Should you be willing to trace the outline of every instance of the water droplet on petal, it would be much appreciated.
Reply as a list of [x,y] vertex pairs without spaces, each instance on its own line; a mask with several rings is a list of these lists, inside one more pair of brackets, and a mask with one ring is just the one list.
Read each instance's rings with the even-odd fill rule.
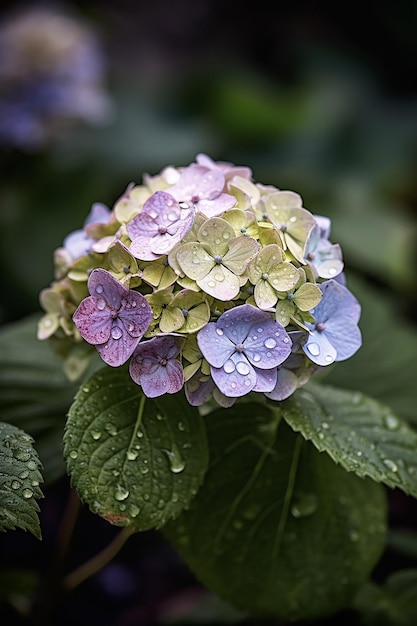
[[272,338],[267,338],[264,343],[264,346],[269,349],[270,349],[274,348],[277,344],[276,340]]
[[257,353],[253,355],[253,361],[255,362],[259,362],[261,360],[261,356]]
[[248,363],[244,361],[239,361],[236,366],[236,369],[239,374],[244,375],[248,375],[251,370],[251,369]]
[[258,327],[257,331],[258,333],[262,333],[264,329],[262,327]]
[[97,309],[101,311],[105,309],[106,305],[106,303],[104,299],[99,299],[97,302]]
[[318,343],[312,342],[313,343],[309,343],[307,346],[308,351],[314,356],[318,356],[320,353],[320,348]]
[[111,330],[111,335],[114,340],[117,340],[121,338],[123,334],[121,329],[117,326],[113,326]]
[[234,362],[230,359],[228,359],[223,366],[224,371],[228,374],[234,372],[235,370],[235,366]]
[[211,280],[209,282],[208,280],[207,286],[211,288],[215,288],[216,286],[216,285],[215,281]]
[[224,333],[224,331],[220,328],[216,328],[216,333],[220,336],[222,336]]
[[95,289],[95,291],[98,295],[99,294],[103,293],[104,289],[102,284],[98,284]]

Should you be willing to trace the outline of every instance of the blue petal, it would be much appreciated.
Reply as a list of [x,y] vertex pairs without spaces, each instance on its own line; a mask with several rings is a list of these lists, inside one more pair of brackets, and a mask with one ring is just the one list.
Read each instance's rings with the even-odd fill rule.
[[210,365],[219,368],[228,360],[235,351],[235,345],[228,338],[220,325],[218,325],[214,322],[210,322],[200,330],[197,336],[197,342],[201,352]]
[[273,320],[269,317],[265,322],[257,323],[251,326],[250,331],[244,343],[244,352],[248,359],[255,367],[268,370],[280,365],[291,353],[292,343],[290,337],[284,328],[277,322]]
[[311,361],[321,366],[328,366],[336,360],[337,356],[337,351],[329,341],[324,332],[313,331],[309,337],[307,342],[302,348]]
[[219,389],[223,394],[229,397],[239,397],[247,394],[252,390],[256,383],[256,374],[254,369],[249,363],[243,354],[235,352],[224,364],[222,368],[217,368],[211,367],[212,378]]

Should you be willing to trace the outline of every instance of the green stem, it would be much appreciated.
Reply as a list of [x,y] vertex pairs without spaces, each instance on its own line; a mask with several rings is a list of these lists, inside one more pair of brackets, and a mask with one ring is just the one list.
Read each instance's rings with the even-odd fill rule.
[[122,530],[106,548],[69,574],[62,581],[63,587],[67,590],[71,590],[75,588],[87,579],[99,571],[113,559],[123,546],[127,540],[135,531],[133,527],[125,527]]

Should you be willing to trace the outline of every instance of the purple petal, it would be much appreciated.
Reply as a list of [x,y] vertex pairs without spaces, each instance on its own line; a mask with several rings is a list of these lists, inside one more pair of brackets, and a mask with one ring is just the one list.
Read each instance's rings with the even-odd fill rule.
[[255,367],[254,369],[256,374],[256,383],[252,391],[261,392],[269,392],[273,390],[276,384],[277,380],[277,367],[270,370],[263,370]]
[[113,367],[117,367],[125,363],[130,357],[134,351],[139,341],[139,338],[132,337],[127,334],[123,334],[123,332],[119,325],[113,324],[108,341],[105,343],[96,346],[97,350],[104,362]]
[[[224,175],[221,170],[215,169],[211,169],[194,164],[184,169],[178,181],[174,186],[169,188],[169,192],[180,201],[197,201],[201,199],[212,199],[218,196],[223,190],[225,183]],[[199,199],[195,200],[196,196]]]
[[78,330],[83,338],[89,343],[93,345],[105,343],[109,338],[112,326],[112,319],[106,306],[102,309],[99,308],[104,301],[93,296],[89,296],[81,301],[72,318]]
[[224,313],[219,319],[217,323],[211,322],[200,330],[197,336],[197,342],[202,354],[210,364],[215,367],[221,367],[231,356],[235,351],[235,345],[228,338],[223,329],[221,324],[219,325],[219,320],[224,317]]
[[200,406],[209,401],[212,396],[215,386],[211,377],[201,380],[201,373],[197,372],[190,380],[185,383],[185,393],[187,400],[191,406]]
[[247,394],[253,389],[256,383],[256,374],[254,369],[243,354],[235,352],[224,364],[221,368],[211,367],[211,375],[216,385],[223,394],[229,397],[239,397]]
[[267,320],[252,325],[248,335],[244,343],[244,352],[250,362],[257,368],[269,370],[281,364],[288,357],[291,352],[292,346],[291,340],[285,329],[277,322],[272,319],[268,316]]
[[323,294],[322,301],[311,311],[317,322],[325,322],[336,315],[341,315],[352,320],[355,324],[359,321],[361,310],[360,304],[350,291],[344,286],[335,280],[328,280],[319,285],[319,287]]
[[111,273],[103,269],[99,268],[93,270],[88,280],[88,288],[91,295],[104,301],[109,308],[117,311],[120,307],[122,298],[129,290],[122,285]]
[[336,361],[341,361],[351,357],[355,354],[362,344],[362,339],[361,332],[358,326],[353,322],[344,318],[335,318],[326,322],[326,327],[324,333],[329,341],[336,350],[337,354]]
[[242,344],[247,338],[253,324],[262,324],[272,320],[269,314],[258,309],[252,305],[246,304],[230,309],[222,314],[217,321],[218,332],[221,331],[235,344]]
[[136,258],[140,260],[146,261],[150,261],[155,260],[159,258],[164,255],[154,253],[151,248],[152,237],[149,238],[140,236],[135,238],[132,242],[129,249],[130,253]]
[[265,393],[266,397],[276,401],[280,401],[285,399],[292,395],[297,388],[298,384],[298,380],[296,375],[292,372],[286,368],[278,369],[278,373],[276,385],[272,391]]
[[156,369],[152,374],[143,374],[140,379],[140,383],[142,387],[144,394],[148,397],[152,398],[160,396],[166,393],[172,394],[177,392],[183,387],[184,379],[183,368],[179,361],[175,360],[169,360],[164,366],[160,365]]
[[229,194],[225,193],[221,193],[219,196],[212,200],[207,199],[203,199],[199,201],[197,205],[198,211],[202,213],[209,218],[221,215],[221,214],[230,209],[236,205],[237,201],[235,197]]
[[145,297],[141,294],[130,289],[128,296],[122,302],[122,307],[118,313],[118,317],[122,324],[125,331],[133,337],[142,338],[149,326],[152,320],[152,310]]
[[323,366],[327,366],[331,364],[336,360],[337,352],[326,336],[324,332],[313,331],[309,337],[307,342],[303,347],[304,352],[309,358],[312,361],[318,365]]

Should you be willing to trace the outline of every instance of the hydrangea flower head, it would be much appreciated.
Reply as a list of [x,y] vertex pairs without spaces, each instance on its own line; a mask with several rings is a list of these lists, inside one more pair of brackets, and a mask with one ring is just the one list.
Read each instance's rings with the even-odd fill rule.
[[142,184],[131,183],[111,208],[95,203],[82,229],[68,236],[55,254],[55,280],[50,288],[42,290],[39,300],[45,313],[38,325],[38,338],[51,340],[52,347],[65,358],[64,369],[69,367],[68,345],[85,344],[84,355],[93,345],[106,364],[115,368],[129,361],[128,374],[149,398],[182,391],[190,404],[196,407],[213,401],[225,409],[249,393],[259,393],[276,402],[284,400],[324,366],[351,357],[362,343],[359,327],[360,305],[346,286],[340,246],[330,243],[330,219],[310,213],[303,205],[300,194],[255,182],[250,168],[212,159],[201,152],[191,164],[177,168],[170,165],[154,176],[144,175]]
[[82,301],[73,315],[73,320],[81,335],[88,343],[95,345],[102,359],[108,364],[115,367],[121,365],[127,361],[148,328],[152,318],[151,309],[143,295],[125,287],[107,271],[102,269],[96,269],[91,274],[88,281],[88,288],[91,295]]

